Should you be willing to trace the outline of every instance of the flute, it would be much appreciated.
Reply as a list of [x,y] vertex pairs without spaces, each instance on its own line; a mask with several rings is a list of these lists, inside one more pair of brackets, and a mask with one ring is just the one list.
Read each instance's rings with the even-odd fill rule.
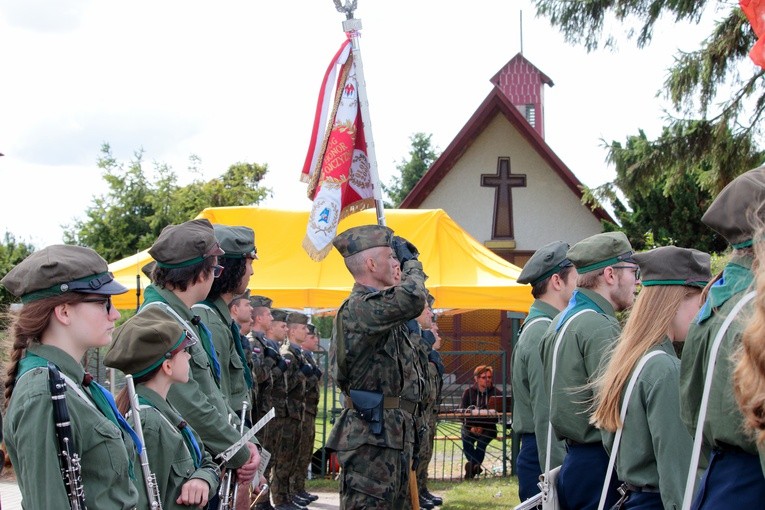
[[[150,509],[155,510],[161,510],[162,508],[157,479],[155,474],[151,472],[149,464],[148,455],[144,445],[140,454],[141,467],[144,479]],[[140,416],[138,397],[136,393],[132,375],[125,375],[131,411],[134,417],[134,429],[142,444],[145,444]]]
[[80,457],[75,451],[74,440],[65,396],[66,384],[58,369],[54,364],[49,362],[48,366],[49,374],[49,384],[53,405],[53,411],[55,431],[59,446],[59,461],[62,475],[66,489],[69,503],[72,510],[88,510],[85,503],[84,488],[82,484]]

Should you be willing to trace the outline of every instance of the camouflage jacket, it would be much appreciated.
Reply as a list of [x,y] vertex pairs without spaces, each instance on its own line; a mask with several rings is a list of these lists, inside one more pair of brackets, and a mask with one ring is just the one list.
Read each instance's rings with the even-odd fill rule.
[[314,374],[306,378],[305,401],[305,412],[312,416],[316,416],[318,409],[320,394],[319,386],[321,381],[319,373],[321,373],[317,362],[310,351],[303,350],[303,355],[307,363],[312,367]]
[[301,368],[306,364],[299,346],[291,343],[286,343],[281,346],[280,353],[288,363],[288,368],[285,375],[287,384],[287,390],[286,401],[287,413],[290,418],[297,420],[302,420],[303,416],[305,397],[306,377]]
[[[412,260],[403,264],[402,280],[399,285],[382,290],[376,290],[356,283],[348,299],[342,304],[335,318],[330,353],[330,368],[333,377],[346,396],[351,389],[379,392],[388,397],[398,397],[416,403],[421,401],[423,376],[420,372],[417,353],[409,338],[406,322],[420,315],[426,302],[425,276],[420,261]],[[364,444],[403,449],[406,442],[414,442],[414,426],[411,414],[402,409],[384,409],[382,434],[378,435],[371,433],[368,425],[355,410],[345,409],[337,419],[328,439],[327,447],[339,451],[353,450]]]

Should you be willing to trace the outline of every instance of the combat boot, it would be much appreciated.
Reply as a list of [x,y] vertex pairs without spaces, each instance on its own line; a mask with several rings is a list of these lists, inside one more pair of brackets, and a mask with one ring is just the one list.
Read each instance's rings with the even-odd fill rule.
[[297,493],[297,495],[304,499],[306,499],[310,501],[311,502],[315,501],[319,499],[319,496],[309,493],[305,490],[302,491]]
[[296,504],[300,506],[307,507],[311,502],[311,500],[304,498],[297,494],[296,494],[292,496],[291,501]]
[[420,508],[422,508],[426,510],[431,510],[435,508],[435,506],[430,499],[421,494],[419,496],[419,504]]
[[441,497],[434,495],[426,488],[424,488],[422,492],[422,494],[426,497],[431,500],[432,503],[436,506],[442,506],[443,504],[443,500]]

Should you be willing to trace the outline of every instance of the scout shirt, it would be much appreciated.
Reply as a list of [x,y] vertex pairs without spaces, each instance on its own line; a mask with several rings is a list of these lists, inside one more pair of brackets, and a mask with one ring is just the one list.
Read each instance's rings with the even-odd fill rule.
[[[387,397],[398,397],[417,404],[420,400],[421,377],[417,370],[415,349],[409,340],[405,322],[420,315],[426,303],[427,291],[424,285],[425,276],[420,261],[412,260],[403,263],[401,284],[378,291],[356,282],[349,297],[341,306],[335,318],[330,353],[332,376],[347,397],[350,389],[380,392]],[[326,446],[336,451],[351,451],[364,444],[403,450],[407,443],[414,443],[413,415],[401,408],[383,409],[383,433],[375,436],[356,410],[345,408],[337,419],[328,438]],[[346,352],[338,353],[339,334]]]
[[[153,302],[167,303],[186,323],[182,326],[196,335],[200,340],[190,347],[191,351],[189,381],[182,384],[173,384],[168,393],[167,400],[184,418],[200,436],[213,457],[222,452],[241,438],[241,434],[227,422],[230,410],[216,382],[211,362],[205,346],[211,349],[210,340],[201,332],[199,327],[192,325],[193,313],[176,295],[166,289],[150,285],[146,289],[143,309]],[[227,462],[227,467],[235,469],[245,464],[249,459],[250,453],[248,448],[243,447]]]
[[[80,456],[82,484],[87,507],[93,509],[131,509],[137,506],[139,495],[130,474],[131,460],[135,468],[140,468],[132,439],[98,410],[90,396],[89,390],[82,385],[85,372],[82,366],[62,350],[49,345],[31,344],[26,351],[55,364],[63,375],[75,382],[76,391],[67,384],[66,399],[76,451]],[[4,437],[22,496],[22,508],[29,509],[70,510],[66,489],[61,473],[58,454],[60,450],[55,431],[48,370],[44,367],[34,367],[22,374],[16,383],[4,422]]]
[[[540,467],[544,470],[549,416],[549,393],[544,383],[544,369],[539,352],[541,340],[552,320],[561,310],[541,300],[535,300],[530,309],[520,333],[519,339],[512,354],[512,388],[513,396],[512,425],[513,431],[519,434],[535,433]],[[564,442],[554,440],[551,455],[551,467],[561,466],[565,453]]]
[[[753,279],[752,267],[753,257],[740,255],[733,257],[724,269],[722,278],[711,287],[707,300],[688,331],[682,355],[680,374],[681,418],[693,437],[695,433],[707,368],[709,351],[719,328],[731,310],[750,289]],[[743,418],[733,394],[732,373],[735,367],[731,362],[731,356],[739,344],[746,322],[745,318],[751,314],[751,301],[738,314],[739,319],[733,321],[724,336],[719,349],[711,386],[704,429],[702,452],[709,453],[710,448],[728,445],[738,447],[753,455],[757,455],[758,451],[753,437],[744,431]]]
[[288,363],[288,368],[285,374],[287,385],[287,392],[286,401],[287,415],[292,419],[302,421],[305,407],[305,399],[306,377],[302,370],[305,363],[300,347],[293,343],[287,342],[281,346],[280,353]]
[[[227,305],[220,296],[212,303],[207,301],[196,304],[192,307],[192,311],[199,315],[212,334],[212,340],[221,368],[220,389],[229,406],[239,418],[244,401],[247,405],[251,409],[251,390],[248,386],[244,373],[249,369],[243,361],[236,348],[232,330],[232,319]],[[238,426],[239,419],[234,423]]]
[[[203,443],[195,431],[190,430],[197,444],[197,449],[190,440],[185,439],[178,425],[183,422],[180,414],[164,399],[158,394],[142,384],[138,384],[135,389],[139,399],[141,420],[144,439],[150,470],[156,477],[163,510],[188,509],[189,506],[177,504],[176,500],[180,496],[182,486],[192,478],[203,479],[210,487],[209,497],[214,496],[219,483],[220,471],[209,452],[205,451]],[[139,508],[149,508],[147,495],[144,488],[145,484],[141,484],[141,495]],[[143,473],[138,465],[136,474],[144,477]]]
[[592,389],[584,387],[596,376],[602,360],[611,350],[620,333],[620,329],[613,306],[603,297],[597,293],[587,289],[577,288],[574,293],[566,309],[556,316],[544,335],[540,347],[541,357],[545,373],[545,388],[549,395],[551,386],[553,349],[558,332],[566,320],[580,310],[592,310],[596,313],[586,312],[578,316],[569,324],[559,347],[550,419],[558,439],[568,439],[578,443],[597,443],[602,441],[600,431],[589,423],[590,408],[593,397]]
[[[659,351],[667,354],[652,357],[643,368],[637,379],[627,410],[621,441],[616,463],[617,478],[639,487],[649,486],[659,490],[664,507],[668,509],[680,509],[682,505],[693,441],[680,418],[680,397],[678,389],[680,372],[680,361],[669,338],[665,338],[662,343],[651,348],[648,352]],[[611,452],[615,434],[610,432],[602,431],[605,448]],[[626,389],[626,383],[620,401],[620,411]]]

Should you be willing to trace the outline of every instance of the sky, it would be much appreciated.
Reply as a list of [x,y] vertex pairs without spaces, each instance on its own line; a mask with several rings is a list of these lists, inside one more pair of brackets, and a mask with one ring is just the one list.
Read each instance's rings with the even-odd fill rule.
[[[154,162],[171,165],[182,185],[190,181],[189,156],[198,155],[206,180],[222,174],[231,164],[242,161],[269,165],[264,185],[273,190],[262,206],[307,210],[311,207],[299,178],[305,157],[321,80],[332,56],[345,38],[341,25],[344,17],[330,0],[253,1],[141,0],[122,2],[111,0],[0,0],[0,47],[3,52],[0,91],[0,213],[0,230],[39,247],[62,242],[62,227],[81,217],[94,198],[108,191],[96,162],[103,142],[109,143],[117,160],[127,161],[142,148],[149,176]],[[419,131],[431,135],[435,148],[444,150],[491,90],[490,78],[520,51],[555,83],[545,90],[546,142],[585,185],[596,186],[613,178],[614,170],[606,164],[603,140],[623,141],[642,127],[650,138],[659,134],[668,104],[657,93],[678,49],[693,50],[708,32],[717,13],[709,13],[698,27],[661,21],[652,44],[643,50],[621,37],[617,51],[600,50],[591,53],[570,44],[543,18],[537,18],[530,0],[480,0],[468,3],[451,0],[359,0],[355,16],[364,23],[360,42],[379,174],[383,183],[389,183],[410,149],[410,137]]]

